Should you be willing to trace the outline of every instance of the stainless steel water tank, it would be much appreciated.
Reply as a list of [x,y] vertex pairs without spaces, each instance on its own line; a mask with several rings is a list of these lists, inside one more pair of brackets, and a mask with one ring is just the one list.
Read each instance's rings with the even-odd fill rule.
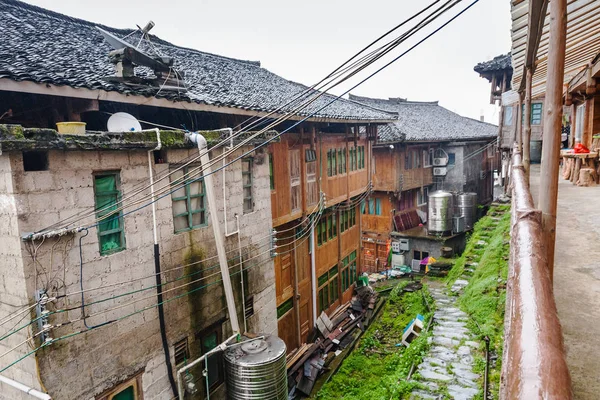
[[428,233],[433,234],[442,234],[452,231],[453,203],[453,194],[445,191],[436,191],[429,194],[428,221]]
[[454,213],[455,216],[460,217],[460,216],[464,217],[465,229],[472,229],[476,221],[477,213],[477,193],[461,193],[456,196],[456,199]]
[[287,386],[286,353],[286,346],[283,340],[275,336],[266,335],[264,339],[259,339],[230,347],[224,352],[226,386],[228,399],[241,400],[288,400]]

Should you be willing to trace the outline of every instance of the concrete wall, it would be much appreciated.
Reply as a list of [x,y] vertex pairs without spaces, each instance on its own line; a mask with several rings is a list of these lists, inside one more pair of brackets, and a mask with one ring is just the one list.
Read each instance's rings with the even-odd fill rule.
[[[38,352],[42,382],[55,399],[89,399],[140,373],[144,400],[172,398],[161,342],[157,313],[154,273],[152,221],[151,207],[146,207],[123,218],[127,249],[107,256],[100,256],[96,228],[91,228],[87,236],[83,233],[34,243],[39,247],[35,268],[31,257],[18,254],[14,258],[22,263],[27,286],[18,290],[23,299],[31,301],[35,288],[46,288],[54,295],[76,293],[56,301],[54,308],[71,310],[52,315],[51,324],[68,323],[64,327],[53,329],[52,336],[56,338],[87,329],[80,317],[80,239],[84,289],[106,287],[85,293],[87,326],[111,322],[107,325],[56,343]],[[174,233],[171,196],[167,196],[157,201],[157,221],[164,282],[175,281],[164,286],[166,329],[173,361],[173,343],[187,337],[191,360],[201,354],[199,333],[209,326],[220,323],[223,340],[231,333],[218,265],[211,225],[180,233]],[[142,151],[111,151],[65,152],[49,151],[49,171],[23,172],[21,153],[10,154],[18,221],[11,234],[40,230],[67,217],[94,208],[93,171],[119,170],[123,197],[146,185],[148,177],[147,153]],[[273,262],[269,254],[269,237],[271,230],[268,163],[263,154],[256,154],[253,169],[254,212],[243,215],[241,166],[239,162],[227,168],[225,194],[221,171],[213,175],[220,223],[223,227],[223,197],[227,199],[228,231],[236,230],[234,214],[239,214],[241,244],[247,254],[248,296],[253,298],[254,314],[248,321],[248,331],[277,333]],[[154,173],[159,176],[192,155],[197,155],[197,150],[167,150],[167,164],[154,165]],[[240,323],[243,328],[240,273],[232,276]],[[231,265],[237,265],[237,234],[225,239]],[[133,291],[137,292],[95,304],[90,303]],[[25,251],[25,244],[15,243],[14,248]],[[94,217],[89,217],[79,224],[90,225]],[[156,183],[157,190],[165,185],[166,180]],[[202,378],[197,369],[193,376]],[[197,386],[204,388],[202,379]],[[5,153],[0,160],[9,159]]]
[[[465,235],[464,233],[448,238],[443,238],[437,239],[433,237],[429,238],[421,237],[416,238],[414,237],[409,238],[410,242],[410,250],[406,256],[406,263],[409,264],[413,257],[415,250],[422,252],[428,252],[430,257],[439,258],[441,255],[441,247],[448,247],[452,248],[455,254],[460,254],[464,250],[466,242]],[[399,238],[402,236],[399,236],[392,234],[393,238]]]

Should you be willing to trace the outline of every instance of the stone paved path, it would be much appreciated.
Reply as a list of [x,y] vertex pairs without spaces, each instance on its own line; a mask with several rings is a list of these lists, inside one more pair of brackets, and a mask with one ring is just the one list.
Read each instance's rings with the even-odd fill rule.
[[418,367],[417,371],[420,376],[417,381],[427,386],[427,390],[422,389],[414,390],[410,399],[443,399],[448,397],[441,394],[445,392],[453,399],[460,400],[472,400],[480,390],[478,383],[479,375],[472,372],[473,360],[473,352],[477,351],[479,343],[472,340],[473,336],[466,325],[468,315],[458,308],[456,297],[446,295],[442,286],[434,281],[430,286],[430,292],[436,303],[436,310],[434,315],[432,344],[429,353]]

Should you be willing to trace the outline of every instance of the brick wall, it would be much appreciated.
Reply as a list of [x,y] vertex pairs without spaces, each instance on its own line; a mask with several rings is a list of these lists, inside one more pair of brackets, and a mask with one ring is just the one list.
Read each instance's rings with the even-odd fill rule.
[[[38,352],[42,380],[51,395],[58,399],[84,399],[91,398],[141,372],[144,400],[172,398],[160,338],[154,276],[152,216],[151,206],[123,217],[126,243],[125,250],[106,256],[100,256],[96,229],[59,239],[47,239],[39,248],[37,283],[34,265],[30,257],[18,255],[14,258],[23,264],[24,275],[28,277],[26,296],[22,287],[19,291],[24,299],[31,299],[35,288],[47,287],[52,294],[77,293],[80,289],[80,238],[85,290],[124,282],[130,283],[85,293],[86,315],[96,315],[86,320],[91,327],[136,313],[122,320],[56,343]],[[221,334],[224,339],[231,333],[215,249],[213,231],[211,225],[180,233],[174,233],[171,196],[167,195],[156,204],[163,281],[177,281],[164,285],[166,328],[173,360],[173,343],[187,337],[192,359],[200,355],[199,333],[214,324],[222,324]],[[119,170],[123,198],[148,179],[147,153],[143,151],[49,151],[49,171],[23,172],[21,153],[11,153],[10,158],[18,208],[18,229],[11,233],[36,231],[58,221],[94,206],[93,172],[105,170]],[[276,333],[274,274],[268,239],[271,229],[268,162],[261,162],[262,154],[256,154],[253,169],[254,212],[243,215],[241,164],[237,162],[226,169],[224,194],[222,172],[213,174],[220,223],[223,228],[223,195],[227,200],[228,232],[236,230],[235,214],[239,215],[241,244],[247,259],[248,296],[254,300],[254,314],[248,321],[248,331]],[[86,329],[81,317],[79,294],[57,300],[55,306],[60,309],[75,308],[52,316],[51,323],[69,323],[53,331],[53,338]],[[197,150],[167,150],[168,164],[154,164],[154,175],[164,173],[189,157],[197,154]],[[231,264],[237,264],[238,237],[235,233],[226,239],[226,248]],[[232,276],[240,323],[243,328],[240,273]],[[139,292],[96,304],[90,303],[132,291]],[[156,183],[157,190],[165,185],[166,180]],[[87,226],[93,221],[91,217],[84,221]],[[211,151],[211,159],[220,153]],[[15,242],[15,249],[25,250]],[[200,372],[192,371],[199,378]]]

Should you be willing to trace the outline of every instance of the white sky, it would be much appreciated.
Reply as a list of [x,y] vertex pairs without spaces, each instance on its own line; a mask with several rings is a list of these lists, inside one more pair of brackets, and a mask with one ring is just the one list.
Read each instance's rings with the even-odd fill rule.
[[[157,24],[151,33],[178,45],[231,57],[250,60],[260,60],[263,67],[288,79],[309,85],[314,83],[371,41],[433,0],[303,0],[294,2],[277,0],[169,0],[110,0],[94,1],[68,0],[25,0],[29,3],[76,17],[119,28],[134,28],[136,24],[143,26],[150,19]],[[473,71],[474,64],[510,51],[510,2],[506,0],[480,0],[477,4],[448,26],[384,71],[351,93],[373,97],[400,97],[424,101],[439,100],[441,105],[460,114],[478,119],[483,112],[486,121],[498,124],[497,108],[489,104],[489,83]],[[448,14],[447,18],[469,4],[471,0],[465,0]],[[350,86],[333,91],[338,95]],[[404,51],[399,48],[394,51],[394,57]],[[423,36],[413,39],[412,44]]]

